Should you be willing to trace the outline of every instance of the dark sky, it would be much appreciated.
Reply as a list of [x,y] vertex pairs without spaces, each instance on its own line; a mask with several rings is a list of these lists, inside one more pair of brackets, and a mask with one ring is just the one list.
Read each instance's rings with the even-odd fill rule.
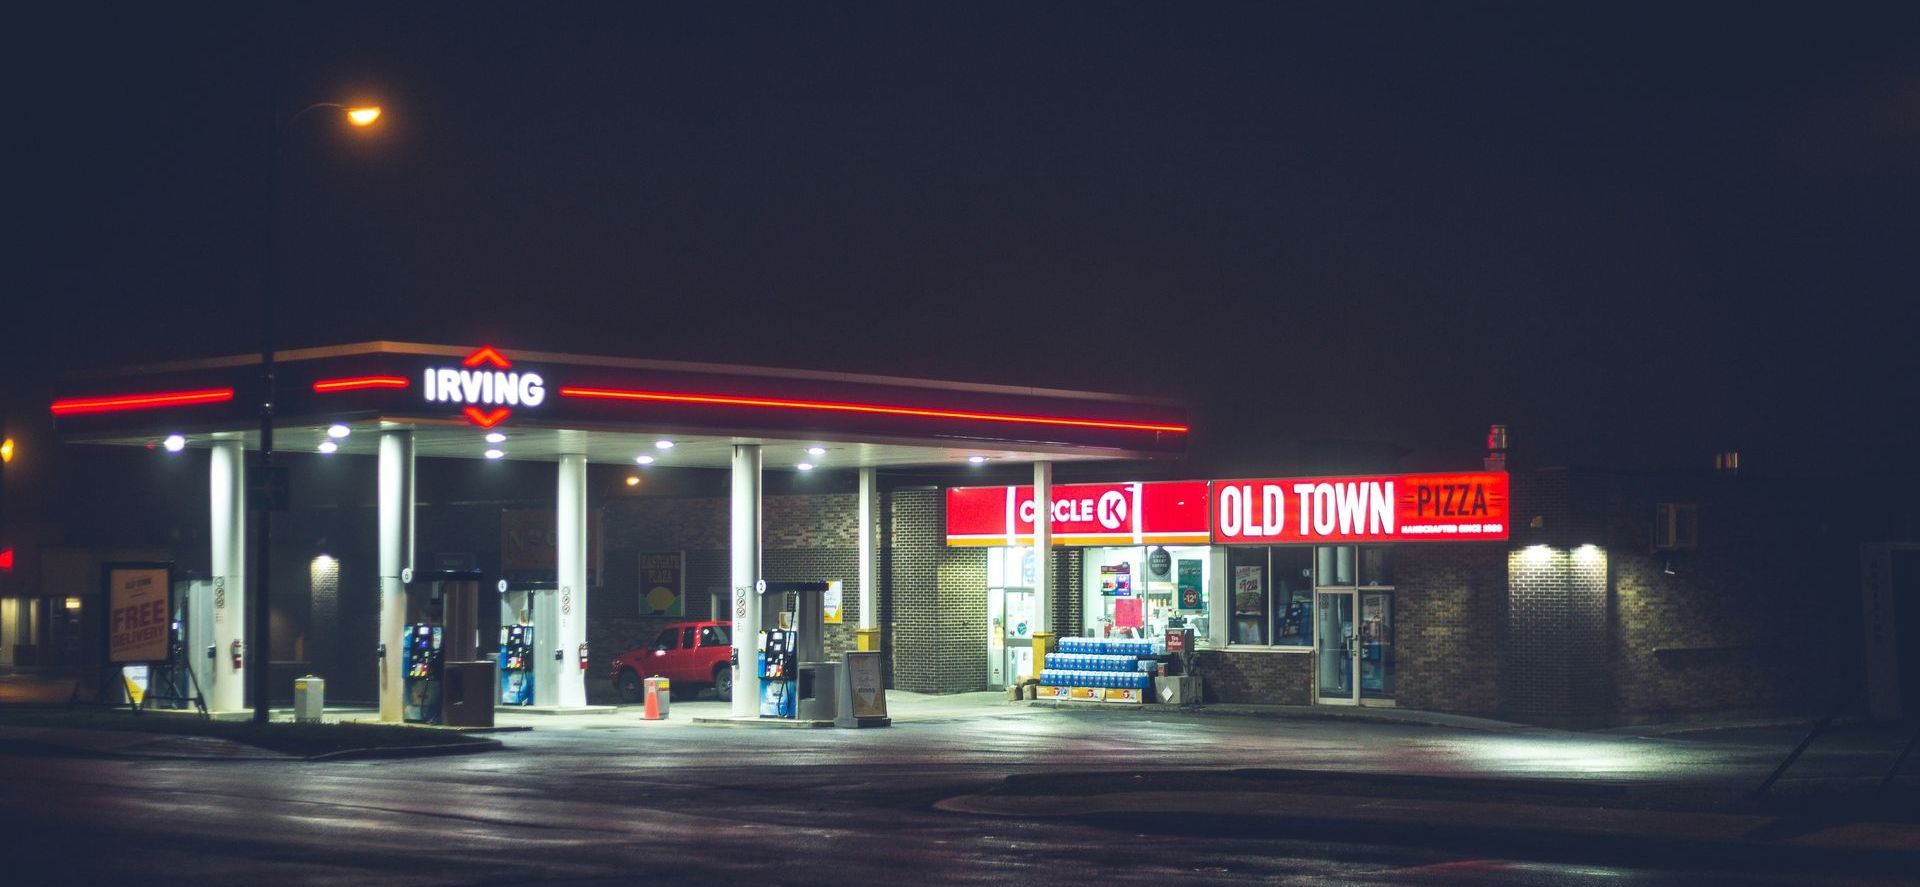
[[384,338],[849,370],[1173,395],[1189,399],[1210,465],[1250,465],[1305,438],[1376,439],[1472,454],[1489,421],[1507,421],[1532,460],[1617,465],[1701,465],[1715,448],[1741,447],[1750,467],[1786,473],[1914,467],[1920,223],[1920,5],[1498,4],[687,4],[570,4],[303,6],[275,21],[239,5],[84,6],[18,23],[8,139],[30,159],[13,170],[25,279],[7,295],[9,355],[38,370],[257,349],[266,81],[279,77],[282,115],[315,100],[377,100],[389,117],[370,137],[313,114],[285,133],[277,225],[283,346]]

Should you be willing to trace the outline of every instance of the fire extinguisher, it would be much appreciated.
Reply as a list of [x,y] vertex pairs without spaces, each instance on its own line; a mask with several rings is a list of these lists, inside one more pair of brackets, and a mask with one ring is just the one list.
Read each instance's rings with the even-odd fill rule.
[[588,646],[585,642],[578,646],[578,665],[581,670],[586,670],[588,666]]
[[235,670],[241,670],[243,663],[243,643],[238,639],[231,641],[230,650],[232,668]]

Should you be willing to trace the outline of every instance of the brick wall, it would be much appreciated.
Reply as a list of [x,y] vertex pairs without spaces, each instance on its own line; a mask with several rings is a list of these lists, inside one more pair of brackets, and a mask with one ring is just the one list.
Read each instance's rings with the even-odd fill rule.
[[1396,704],[1427,710],[1486,715],[1498,712],[1501,706],[1501,667],[1506,599],[1506,555],[1502,545],[1470,544],[1404,544],[1394,548],[1395,589],[1393,598],[1396,654]]
[[[1760,480],[1722,477],[1676,478],[1622,477],[1610,502],[1613,593],[1609,606],[1610,633],[1608,651],[1611,702],[1622,722],[1664,720],[1707,711],[1814,711],[1829,705],[1820,688],[1833,686],[1826,650],[1848,646],[1854,637],[1838,614],[1856,606],[1857,589],[1840,569],[1821,571],[1815,548],[1797,533],[1798,516]],[[1657,552],[1650,547],[1656,501],[1691,503],[1698,505],[1699,546],[1687,552]]]
[[1310,653],[1203,651],[1196,653],[1195,671],[1202,676],[1204,698],[1205,702],[1304,705],[1312,703],[1314,655]]
[[[886,580],[883,615],[891,630],[883,633],[892,688],[925,692],[942,692],[943,680],[939,672],[942,631],[938,613],[940,562],[944,553],[944,496],[936,488],[894,489],[881,502],[882,566]],[[984,554],[980,568],[984,577]]]
[[1607,558],[1605,550],[1591,545],[1571,550],[1546,546],[1531,546],[1508,552],[1508,599],[1507,714],[1519,719],[1562,726],[1589,726],[1611,721],[1612,715],[1606,689],[1606,654]]

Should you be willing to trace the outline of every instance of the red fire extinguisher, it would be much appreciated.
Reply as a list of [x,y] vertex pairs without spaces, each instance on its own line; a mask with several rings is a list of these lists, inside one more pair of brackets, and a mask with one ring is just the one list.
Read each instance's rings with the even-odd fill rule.
[[241,670],[243,663],[243,644],[238,638],[231,642],[230,649],[232,668],[235,670]]
[[586,670],[588,666],[588,645],[585,643],[581,643],[578,649],[578,665],[581,670]]

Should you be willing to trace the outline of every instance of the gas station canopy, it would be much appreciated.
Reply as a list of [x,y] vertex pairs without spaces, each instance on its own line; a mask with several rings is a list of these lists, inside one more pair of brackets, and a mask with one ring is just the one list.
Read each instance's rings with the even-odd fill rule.
[[[1187,435],[1186,411],[1174,403],[1119,395],[837,373],[404,343],[384,342],[285,351],[276,355],[275,449],[311,452],[328,442],[340,452],[372,454],[378,435],[330,437],[328,428],[413,430],[420,457],[554,461],[569,453],[602,463],[627,463],[648,456],[663,467],[727,468],[734,444],[759,444],[772,461],[809,461],[808,449],[826,449],[831,467],[894,467],[964,462],[1168,458],[1184,454]],[[57,427],[68,440],[149,447],[176,433],[192,445],[220,439],[256,446],[264,388],[258,354],[107,370],[68,380],[52,408]]]

